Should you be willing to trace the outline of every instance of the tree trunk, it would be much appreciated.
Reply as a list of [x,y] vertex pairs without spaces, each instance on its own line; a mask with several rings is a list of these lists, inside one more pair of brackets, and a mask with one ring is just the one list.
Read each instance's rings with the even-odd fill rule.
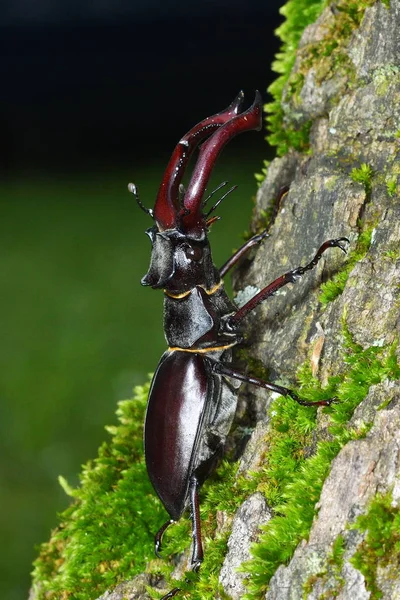
[[[272,162],[257,197],[253,225],[256,229],[282,186],[290,185],[290,190],[281,203],[267,239],[248,270],[242,269],[235,283],[242,288],[249,285],[261,287],[289,269],[309,261],[325,239],[345,236],[351,241],[347,261],[337,249],[325,254],[323,263],[296,284],[262,305],[250,319],[250,353],[268,368],[271,379],[286,382],[302,365],[303,379],[307,364],[324,387],[337,375],[339,403],[332,409],[320,409],[310,451],[315,457],[323,451],[323,443],[338,441],[338,451],[324,484],[308,539],[300,541],[289,563],[278,567],[269,582],[259,575],[268,559],[268,541],[284,529],[270,525],[254,550],[256,557],[249,566],[251,598],[262,597],[263,582],[269,586],[265,599],[334,598],[349,599],[400,598],[400,553],[398,544],[400,519],[400,385],[398,369],[373,374],[372,353],[384,355],[391,348],[398,358],[400,258],[400,213],[398,179],[400,172],[400,1],[392,0],[388,3],[374,2],[348,36],[343,38],[350,3],[339,2],[326,8],[315,23],[306,28],[300,42],[296,62],[283,93],[284,125],[295,130],[311,121],[309,153],[292,150]],[[265,390],[248,389],[260,422],[254,433],[261,431],[259,443],[250,443],[240,462],[251,470],[260,468],[269,452],[264,440],[271,440],[269,425],[265,421]],[[223,587],[234,598],[244,597],[239,574],[229,573],[228,562],[224,565]],[[337,413],[347,404],[349,421],[339,430]],[[278,507],[276,512],[285,516],[289,524],[295,515]],[[231,541],[229,555],[233,561],[238,538]],[[287,490],[288,504],[296,499]],[[267,507],[259,519],[266,520]],[[321,294],[320,282],[327,281]],[[357,2],[352,9],[361,11]],[[300,469],[307,469],[307,459]]]

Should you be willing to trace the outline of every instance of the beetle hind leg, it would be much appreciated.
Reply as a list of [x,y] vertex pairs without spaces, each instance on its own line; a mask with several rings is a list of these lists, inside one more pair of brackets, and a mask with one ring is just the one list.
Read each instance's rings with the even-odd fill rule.
[[192,570],[196,572],[199,569],[204,557],[201,535],[201,530],[199,506],[198,491],[199,484],[196,476],[191,476],[189,491],[190,497],[191,514],[192,524],[193,550],[192,559]]
[[171,524],[175,523],[175,521],[171,519],[167,521],[162,525],[162,526],[157,532],[155,535],[154,541],[155,547],[155,553],[158,558],[161,558],[162,540],[163,535],[165,531]]

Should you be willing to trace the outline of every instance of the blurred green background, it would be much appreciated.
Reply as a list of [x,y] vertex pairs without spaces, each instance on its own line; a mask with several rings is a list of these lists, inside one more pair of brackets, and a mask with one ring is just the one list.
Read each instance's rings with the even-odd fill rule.
[[[115,422],[116,401],[129,397],[133,386],[146,380],[148,373],[154,370],[165,345],[162,330],[162,293],[140,286],[140,278],[147,272],[151,245],[144,231],[151,224],[127,190],[128,181],[136,182],[143,202],[151,207],[170,153],[181,136],[203,118],[227,107],[241,88],[245,91],[245,106],[252,104],[255,88],[264,91],[273,77],[269,68],[279,43],[272,32],[278,25],[280,0],[196,0],[186,4],[176,0],[103,0],[99,2],[4,0],[0,14],[0,553],[0,600],[27,600],[32,560],[38,555],[35,546],[48,539],[50,528],[57,526],[57,514],[70,502],[56,481],[60,473],[74,486],[82,464],[96,455],[98,446],[107,437],[104,426]],[[240,187],[217,209],[223,220],[214,225],[210,236],[216,264],[220,266],[241,243],[241,236],[248,225],[256,184],[252,173],[260,170],[267,152],[263,133],[250,132],[233,140],[222,154],[208,189],[227,179]]]
[[[1,277],[0,312],[1,343],[0,348],[0,437],[2,449],[0,457],[0,599],[21,600],[28,597],[31,563],[36,554],[35,545],[48,538],[50,529],[57,524],[56,512],[62,510],[69,502],[56,481],[60,473],[75,485],[81,464],[95,455],[99,445],[107,436],[104,426],[115,422],[116,401],[130,397],[133,385],[145,382],[148,373],[154,369],[165,346],[162,330],[162,294],[139,284],[149,265],[150,243],[143,231],[152,224],[150,220],[136,205],[126,186],[133,178],[145,205],[152,206],[165,163],[158,162],[151,166],[80,175],[27,176],[8,180],[0,185],[0,273]],[[256,187],[253,170],[261,167],[261,157],[248,150],[238,155],[227,150],[216,169],[209,190],[225,179],[240,186],[218,209],[223,219],[214,225],[210,236],[216,265],[221,265],[240,244],[243,231],[247,228]]]

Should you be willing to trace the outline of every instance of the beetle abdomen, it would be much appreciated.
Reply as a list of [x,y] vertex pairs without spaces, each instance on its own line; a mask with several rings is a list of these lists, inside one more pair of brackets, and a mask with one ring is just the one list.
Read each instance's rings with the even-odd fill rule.
[[193,473],[192,462],[202,425],[205,403],[210,393],[209,387],[213,385],[213,378],[209,376],[205,362],[202,356],[192,353],[174,351],[165,353],[154,376],[149,396],[145,426],[145,451],[147,468],[151,482],[172,519],[178,520],[186,505],[189,480]]

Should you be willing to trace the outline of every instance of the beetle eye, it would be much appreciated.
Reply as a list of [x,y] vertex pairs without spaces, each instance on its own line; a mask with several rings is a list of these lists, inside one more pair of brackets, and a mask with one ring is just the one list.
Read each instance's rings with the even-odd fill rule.
[[194,247],[189,245],[185,245],[184,247],[184,251],[186,258],[191,259],[189,260],[197,261],[201,260],[203,255],[203,251],[201,247],[196,246]]

